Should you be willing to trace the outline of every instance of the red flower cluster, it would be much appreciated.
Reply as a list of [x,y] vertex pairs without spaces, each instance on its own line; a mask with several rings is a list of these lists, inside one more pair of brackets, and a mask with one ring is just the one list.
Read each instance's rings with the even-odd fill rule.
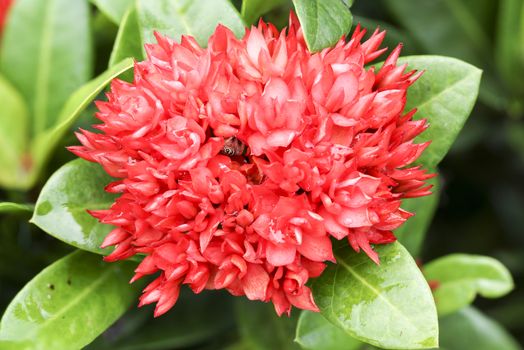
[[11,6],[14,1],[12,0],[0,0],[0,34],[2,34],[3,30],[7,17],[8,12]]
[[424,181],[432,176],[417,167],[408,167],[428,145],[413,143],[413,138],[426,128],[425,120],[412,120],[414,111],[403,114],[407,88],[420,75],[396,65],[401,46],[393,51],[379,71],[364,66],[386,50],[379,48],[386,32],[377,31],[361,44],[365,32],[358,27],[347,44],[342,38],[336,46],[314,54],[308,51],[298,22],[292,14],[289,29],[279,32],[270,24],[261,23],[247,31],[240,41],[225,27],[219,26],[209,40],[207,49],[201,48],[192,37],[184,37],[177,43],[157,34],[158,44],[146,45],[148,59],[135,64],[134,84],[114,80],[107,102],[98,102],[98,118],[104,123],[96,126],[102,133],[83,131],[77,135],[83,146],[70,148],[79,157],[101,164],[110,175],[122,179],[107,186],[107,192],[122,194],[109,209],[92,212],[101,222],[117,226],[104,241],[103,246],[117,246],[106,261],[126,259],[136,254],[145,254],[133,280],[159,272],[158,277],[144,289],[140,304],[157,303],[155,315],[163,314],[175,304],[182,284],[187,284],[196,294],[205,289],[226,289],[234,295],[246,295],[250,300],[272,301],[278,314],[290,313],[291,307],[319,311],[305,282],[322,274],[326,261],[335,261],[330,238],[347,239],[356,252],[361,249],[378,263],[378,257],[369,244],[383,244],[395,241],[392,230],[400,226],[411,214],[401,209],[401,198],[427,195],[429,190]]

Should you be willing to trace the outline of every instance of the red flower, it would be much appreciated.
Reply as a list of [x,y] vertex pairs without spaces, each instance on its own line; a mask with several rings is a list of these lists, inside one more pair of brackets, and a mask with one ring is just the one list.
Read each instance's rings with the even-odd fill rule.
[[2,34],[9,10],[14,0],[0,0],[0,34]]
[[158,276],[144,291],[140,304],[157,303],[155,315],[163,314],[176,303],[181,284],[187,284],[196,294],[205,289],[226,289],[234,295],[244,295],[253,300],[272,301],[278,314],[289,313],[292,306],[317,311],[310,289],[306,285],[307,279],[321,275],[327,261],[335,261],[330,238],[346,238],[356,251],[362,249],[378,264],[378,257],[370,245],[395,241],[392,231],[412,215],[400,208],[402,198],[430,194],[424,181],[432,176],[417,167],[410,167],[428,144],[414,144],[413,139],[426,128],[425,120],[413,121],[414,110],[403,115],[407,88],[420,76],[396,64],[401,46],[395,49],[379,71],[364,66],[385,51],[378,48],[386,32],[375,31],[369,40],[360,43],[365,33],[358,26],[347,44],[342,38],[336,46],[315,54],[308,52],[298,20],[292,14],[289,30],[280,32],[263,22],[247,31],[243,39],[236,39],[230,30],[220,25],[209,41],[207,49],[199,47],[193,38],[183,36],[180,44],[157,34],[158,44],[147,45],[148,60],[135,64],[135,79],[133,84],[114,80],[107,102],[97,102],[100,134],[83,131],[77,135],[83,146],[70,147],[74,153],[87,160],[100,163],[109,174],[121,179],[107,186],[107,191],[122,194],[109,209],[92,212],[101,222],[117,226],[105,239],[103,246],[116,246],[106,261],[121,260],[137,254],[145,254],[133,280],[159,272]]

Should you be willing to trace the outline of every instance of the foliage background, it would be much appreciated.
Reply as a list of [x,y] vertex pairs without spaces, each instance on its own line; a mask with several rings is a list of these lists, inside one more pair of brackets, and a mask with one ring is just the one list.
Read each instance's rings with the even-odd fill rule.
[[[373,27],[378,23],[388,30],[389,40],[405,42],[404,54],[442,54],[459,58],[476,65],[484,70],[481,97],[455,145],[440,166],[442,187],[439,206],[423,246],[422,262],[454,252],[472,253],[494,256],[508,266],[515,280],[516,288],[509,296],[497,300],[478,299],[474,304],[508,329],[524,345],[524,201],[524,120],[524,98],[523,61],[515,62],[503,54],[508,46],[515,46],[524,52],[524,23],[514,31],[508,31],[506,27],[512,13],[506,10],[514,0],[395,0],[369,1],[361,0],[353,5],[354,22]],[[17,214],[1,215],[0,224],[0,315],[19,289],[44,267],[73,250],[27,222],[24,212]],[[195,346],[195,340],[221,333],[225,337],[205,345],[210,349],[221,347],[237,337],[231,299],[224,295],[203,296],[206,302],[191,302],[192,296],[187,295],[190,304],[203,308],[211,315],[228,315],[217,319],[212,317],[205,320],[207,334],[191,333],[191,310],[182,310],[169,316],[161,323],[149,320],[151,309],[133,313],[110,330],[93,345],[93,349],[110,348],[112,338],[127,339],[127,344],[139,344],[158,337],[164,326],[180,329],[179,343],[167,343],[166,347]],[[92,15],[91,25],[94,48],[92,59],[94,76],[105,70],[118,28],[108,19],[91,7]],[[0,191],[0,200],[34,203],[45,180],[61,165],[74,158],[64,147],[77,143],[70,132],[62,141],[37,185],[30,192],[14,191]],[[276,23],[285,23],[291,5],[283,5],[265,16]],[[75,127],[91,125],[93,108],[89,107]],[[118,349],[140,349],[139,345],[124,345]],[[184,322],[180,322],[179,315],[187,317]],[[219,308],[214,313],[208,308]]]

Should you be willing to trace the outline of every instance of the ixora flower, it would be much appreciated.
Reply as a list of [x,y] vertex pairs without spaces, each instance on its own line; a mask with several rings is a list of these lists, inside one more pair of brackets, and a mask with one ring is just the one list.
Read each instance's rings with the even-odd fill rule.
[[432,176],[416,166],[410,166],[429,144],[414,144],[413,139],[427,127],[425,120],[413,120],[414,111],[404,112],[407,88],[418,78],[419,72],[405,72],[406,65],[396,65],[401,46],[393,50],[379,70],[364,67],[387,50],[379,48],[386,32],[377,30],[363,43],[365,31],[357,27],[348,43],[342,38],[335,46],[316,53],[308,52],[298,20],[292,13],[289,28],[280,32],[272,25],[263,23],[246,31],[244,38],[238,39],[225,26],[218,26],[204,49],[191,37],[183,36],[179,44],[156,33],[158,44],[146,45],[148,59],[135,64],[133,83],[113,81],[107,102],[97,102],[97,116],[103,123],[95,126],[101,134],[83,130],[77,135],[83,146],[70,147],[71,151],[84,159],[101,164],[108,174],[119,179],[106,187],[107,192],[122,194],[109,209],[90,212],[101,221],[116,227],[106,238],[103,245],[117,247],[105,260],[114,261],[128,258],[136,254],[145,255],[132,281],[147,275],[159,274],[144,290],[140,305],[157,302],[155,316],[163,314],[176,303],[181,286],[186,283],[196,294],[205,289],[227,289],[231,294],[273,303],[278,314],[290,313],[292,306],[318,312],[307,280],[321,274],[327,261],[335,262],[331,239],[347,239],[354,251],[362,250],[378,264],[379,258],[370,244],[385,244],[396,240],[392,232],[412,215],[400,208],[402,198],[428,195],[430,187],[424,181]]

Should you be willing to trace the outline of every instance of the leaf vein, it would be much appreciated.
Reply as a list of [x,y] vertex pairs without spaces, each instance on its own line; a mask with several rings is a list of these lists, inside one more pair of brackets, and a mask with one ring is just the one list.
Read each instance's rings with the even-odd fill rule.
[[337,262],[342,266],[347,269],[347,271],[353,275],[362,285],[366,287],[370,290],[375,294],[376,294],[379,299],[383,300],[386,304],[390,306],[392,310],[406,320],[407,322],[413,329],[418,330],[419,328],[400,310],[380,293],[380,291],[370,284],[360,275],[353,269],[341,259],[337,258]]

